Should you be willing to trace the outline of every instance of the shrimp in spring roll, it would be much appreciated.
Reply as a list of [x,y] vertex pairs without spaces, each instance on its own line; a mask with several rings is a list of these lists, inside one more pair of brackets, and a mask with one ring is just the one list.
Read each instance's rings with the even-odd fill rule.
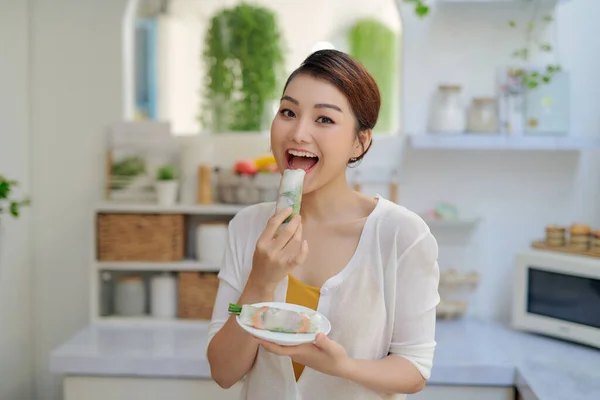
[[242,323],[253,328],[275,332],[292,333],[317,333],[321,322],[321,316],[317,313],[301,312],[273,307],[263,306],[259,307],[245,304],[241,306],[230,303],[229,310],[230,314],[238,314]]

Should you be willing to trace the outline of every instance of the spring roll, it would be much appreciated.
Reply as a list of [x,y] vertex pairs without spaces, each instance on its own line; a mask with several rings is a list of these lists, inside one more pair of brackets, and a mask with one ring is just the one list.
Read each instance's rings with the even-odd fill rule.
[[260,307],[249,305],[243,305],[240,307],[236,305],[231,305],[229,311],[238,314],[242,323],[253,328],[275,332],[292,333],[296,334],[301,333],[317,333],[321,322],[321,315],[316,313],[300,312],[273,307],[264,306]]
[[293,210],[290,216],[284,221],[283,225],[289,223],[292,217],[299,214],[300,210],[303,188],[303,183],[306,172],[302,169],[286,169],[283,174],[280,183],[278,199],[276,205],[276,213],[283,209],[291,206]]

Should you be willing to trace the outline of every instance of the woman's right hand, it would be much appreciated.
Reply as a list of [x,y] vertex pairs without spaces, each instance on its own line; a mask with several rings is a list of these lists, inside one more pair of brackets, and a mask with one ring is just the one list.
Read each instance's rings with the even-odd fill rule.
[[273,291],[277,285],[293,268],[304,263],[308,252],[308,243],[302,239],[302,227],[300,215],[294,216],[288,224],[282,227],[280,226],[292,212],[292,208],[288,207],[274,214],[269,220],[262,234],[258,239],[253,257],[252,270],[249,277],[250,282],[264,290]]

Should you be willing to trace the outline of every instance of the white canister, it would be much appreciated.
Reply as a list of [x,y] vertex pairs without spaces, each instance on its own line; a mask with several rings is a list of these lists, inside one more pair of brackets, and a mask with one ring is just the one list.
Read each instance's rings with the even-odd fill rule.
[[199,261],[205,263],[220,266],[223,261],[226,247],[227,235],[227,223],[223,222],[206,222],[198,225],[196,233],[196,256]]
[[150,283],[150,311],[152,316],[156,318],[161,318],[168,319],[176,317],[177,309],[177,282],[175,277],[170,273],[166,272],[161,274],[153,276]]
[[162,206],[170,206],[174,205],[177,201],[178,193],[178,180],[166,180],[164,181],[157,181],[155,184],[158,204]]
[[117,315],[124,316],[140,316],[145,314],[146,294],[146,289],[142,277],[138,276],[123,276],[118,279],[115,289],[115,311]]
[[430,127],[431,132],[436,133],[464,133],[467,124],[466,111],[461,98],[461,87],[457,85],[440,85],[432,103]]

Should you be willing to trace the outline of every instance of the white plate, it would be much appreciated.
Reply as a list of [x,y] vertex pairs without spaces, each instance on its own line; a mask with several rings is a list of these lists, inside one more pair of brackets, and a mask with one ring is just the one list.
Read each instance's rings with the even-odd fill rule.
[[[331,329],[331,322],[322,314],[317,312],[322,318],[318,331],[315,333],[293,333],[273,332],[254,328],[246,325],[241,322],[239,316],[236,317],[238,324],[245,330],[254,336],[261,339],[285,346],[292,346],[314,342],[317,334],[322,333],[328,335]],[[294,304],[279,302],[266,302],[262,303],[251,304],[256,307],[267,306],[301,312],[315,312],[314,310]]]

